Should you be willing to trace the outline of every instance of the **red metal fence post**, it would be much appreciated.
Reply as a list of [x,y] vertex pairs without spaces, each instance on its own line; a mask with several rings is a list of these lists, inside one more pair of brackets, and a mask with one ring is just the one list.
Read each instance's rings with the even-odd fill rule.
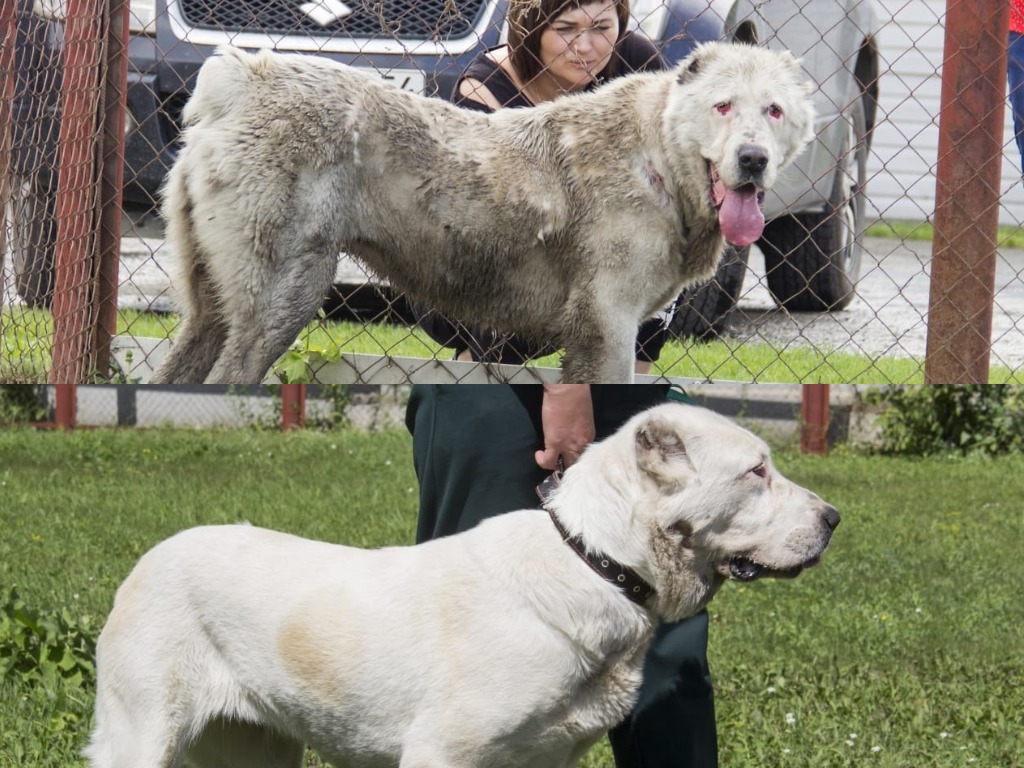
[[96,294],[97,315],[93,336],[93,359],[97,372],[104,377],[109,373],[111,339],[116,334],[118,273],[120,260],[122,202],[128,61],[129,0],[107,0],[109,19],[107,26],[103,88],[105,109],[103,116],[100,161],[100,215],[97,247]]
[[51,381],[56,384],[85,382],[95,364],[91,357],[95,308],[93,290],[96,218],[98,199],[96,179],[97,129],[101,107],[99,80],[101,53],[101,27],[103,0],[68,0],[67,8],[62,89],[62,115],[59,140],[59,181],[57,199],[57,240],[54,254],[56,278],[53,306],[54,336]]
[[830,385],[826,384],[804,384],[802,388],[801,415],[800,449],[802,453],[812,453],[822,455],[827,455],[829,450],[828,439],[828,431],[830,414],[829,407]]
[[305,425],[305,407],[306,385],[296,384],[283,384],[280,391],[282,414],[282,431],[289,431],[295,429],[302,429]]
[[74,429],[77,422],[77,387],[72,384],[56,384],[55,389],[55,422],[58,429]]
[[990,363],[1002,154],[1002,138],[1007,70],[1007,37],[1009,5],[1005,0],[947,0],[939,130],[939,141],[925,373],[926,383],[987,383]]

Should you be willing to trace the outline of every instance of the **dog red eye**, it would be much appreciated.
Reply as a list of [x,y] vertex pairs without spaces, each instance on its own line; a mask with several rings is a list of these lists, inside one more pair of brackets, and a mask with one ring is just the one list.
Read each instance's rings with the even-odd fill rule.
[[715,105],[715,109],[720,115],[725,115],[731,112],[732,107],[731,103],[727,102],[723,102]]
[[773,103],[769,106],[767,111],[769,116],[774,119],[779,119],[783,116],[783,111],[779,105]]

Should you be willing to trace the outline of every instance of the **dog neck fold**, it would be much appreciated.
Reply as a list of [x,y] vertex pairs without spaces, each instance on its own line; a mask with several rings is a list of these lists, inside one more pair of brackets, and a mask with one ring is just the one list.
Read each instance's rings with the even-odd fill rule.
[[588,553],[584,542],[578,537],[572,536],[558,519],[554,512],[547,505],[547,501],[551,494],[561,483],[561,473],[556,471],[539,485],[536,490],[541,502],[541,506],[547,511],[564,542],[600,576],[615,586],[628,598],[642,607],[655,592],[654,587],[637,574],[634,570],[599,553]]

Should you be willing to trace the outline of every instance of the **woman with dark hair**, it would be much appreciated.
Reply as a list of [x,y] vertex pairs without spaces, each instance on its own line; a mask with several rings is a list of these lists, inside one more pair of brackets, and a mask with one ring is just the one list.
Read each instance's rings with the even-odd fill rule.
[[[405,418],[413,438],[413,454],[420,494],[417,542],[469,529],[485,518],[538,504],[534,488],[558,465],[570,466],[590,442],[610,434],[635,413],[666,399],[668,387],[662,385],[602,386],[562,385],[414,386]],[[628,0],[509,0],[509,45],[482,53],[466,68],[452,100],[465,107],[489,112],[504,107],[526,107],[596,86],[602,79],[637,70],[664,68],[654,44],[625,29],[629,14]],[[643,683],[631,715],[609,734],[617,768],[716,768],[717,742],[712,681],[707,661],[708,613],[704,611],[688,620],[658,626],[645,661]],[[460,358],[517,363],[546,352],[513,336],[502,336],[482,329],[451,325],[435,314],[425,320],[433,338],[457,349]],[[647,321],[638,331],[638,369],[656,359],[666,333],[662,321]]]
[[[531,107],[566,94],[590,90],[608,79],[633,72],[664,69],[664,64],[656,48],[649,40],[627,29],[630,11],[628,0],[599,0],[595,3],[576,0],[510,0],[507,11],[508,44],[479,54],[467,68],[458,82],[452,101],[460,106],[488,112],[503,108]],[[421,325],[438,342],[455,349],[457,359],[519,364],[557,351],[552,347],[530,343],[516,336],[450,321],[431,311],[420,318]],[[664,345],[670,314],[643,322],[637,335],[637,372],[646,373]]]

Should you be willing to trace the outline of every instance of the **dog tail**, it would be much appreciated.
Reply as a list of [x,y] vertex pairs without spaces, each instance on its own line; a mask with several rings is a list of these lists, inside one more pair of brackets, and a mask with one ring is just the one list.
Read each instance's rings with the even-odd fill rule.
[[163,191],[162,215],[166,223],[166,243],[174,250],[167,262],[176,306],[180,312],[181,324],[170,351],[148,383],[203,383],[216,361],[224,342],[226,325],[219,298],[195,230],[195,205],[188,187],[190,163],[181,156],[168,175]]
[[236,115],[243,110],[254,76],[258,69],[265,67],[266,56],[254,55],[232,46],[223,45],[218,47],[215,54],[207,59],[200,69],[195,88],[182,113],[183,122],[187,126],[205,120],[215,121],[229,115]]

